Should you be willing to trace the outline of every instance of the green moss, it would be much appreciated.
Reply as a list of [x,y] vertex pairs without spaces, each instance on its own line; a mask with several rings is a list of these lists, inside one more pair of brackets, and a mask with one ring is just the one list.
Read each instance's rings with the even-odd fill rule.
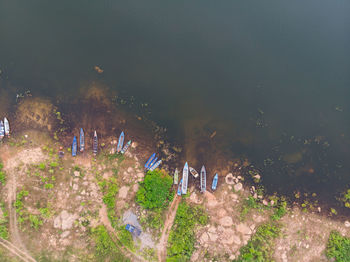
[[193,207],[189,205],[182,201],[179,205],[174,222],[172,229],[169,235],[168,244],[167,257],[166,262],[175,261],[188,261],[192,255],[195,249],[195,233],[194,231],[197,225],[205,225],[208,221],[208,217],[203,208],[199,206]]
[[330,234],[327,245],[326,252],[326,256],[331,259],[334,259],[334,261],[341,262],[349,262],[350,260],[350,238],[346,237],[343,237],[340,233],[336,231],[332,231]]

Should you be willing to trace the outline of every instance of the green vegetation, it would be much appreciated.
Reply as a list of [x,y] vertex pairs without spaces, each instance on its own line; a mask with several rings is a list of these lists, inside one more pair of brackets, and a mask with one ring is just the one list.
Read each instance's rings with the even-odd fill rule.
[[240,255],[234,262],[255,262],[272,261],[273,250],[274,246],[273,240],[278,237],[281,233],[279,224],[274,223],[268,223],[262,225],[258,227],[256,232],[254,236],[250,239],[246,246],[243,246],[240,250]]
[[349,262],[350,260],[350,238],[346,237],[343,237],[340,233],[336,231],[332,231],[330,234],[327,245],[326,252],[326,256],[331,259],[334,259],[334,261],[341,262]]
[[43,225],[43,222],[41,218],[37,215],[29,214],[28,218],[30,223],[30,226],[36,230],[42,225]]
[[199,206],[193,207],[189,205],[182,201],[179,206],[176,215],[175,219],[174,224],[170,233],[168,242],[167,259],[166,261],[170,262],[181,261],[185,261],[189,260],[195,248],[195,234],[194,230],[197,225],[204,225],[208,223],[208,217],[205,212],[203,208]]
[[2,212],[2,216],[0,218],[0,237],[4,239],[8,239],[9,235],[8,228],[8,213],[3,202],[2,203],[1,201],[0,206]]
[[241,211],[240,216],[241,221],[244,221],[246,217],[247,214],[253,209],[264,210],[270,208],[267,206],[265,206],[252,196],[249,196],[248,198],[244,200]]
[[170,190],[173,182],[171,177],[166,173],[161,171],[155,170],[146,174],[144,181],[140,183],[140,187],[137,193],[136,200],[143,208],[148,209],[153,209],[162,208],[160,209],[166,208],[173,195]]
[[287,203],[284,199],[280,199],[278,202],[277,206],[274,210],[274,212],[271,216],[271,219],[276,221],[282,218],[287,212]]
[[345,207],[350,208],[350,189],[347,190],[347,191],[343,193],[343,198],[342,196],[341,200],[344,204]]
[[92,229],[91,232],[95,241],[95,255],[96,261],[103,261],[118,262],[131,261],[123,255],[119,247],[117,246],[109,235],[105,227],[101,225],[97,227]]
[[132,236],[130,232],[126,230],[124,225],[123,225],[118,228],[118,236],[120,241],[123,245],[124,246],[128,247],[129,249],[134,251],[135,249],[135,248]]
[[6,176],[4,171],[3,170],[3,165],[0,161],[0,182],[3,186],[5,184],[6,180]]
[[140,220],[141,224],[147,225],[145,226],[148,227],[155,229],[160,229],[162,228],[164,224],[163,217],[163,211],[160,209],[155,209],[153,210],[149,210],[146,215],[141,215]]

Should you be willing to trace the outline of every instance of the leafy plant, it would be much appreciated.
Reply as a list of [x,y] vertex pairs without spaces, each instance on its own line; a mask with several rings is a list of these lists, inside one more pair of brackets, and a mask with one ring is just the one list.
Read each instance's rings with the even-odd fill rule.
[[274,213],[271,215],[271,219],[276,221],[277,220],[281,219],[287,212],[287,202],[285,200],[281,199],[278,203],[277,208],[274,209]]
[[135,250],[134,244],[132,236],[130,232],[126,230],[124,225],[123,225],[118,228],[118,236],[122,244],[127,247],[131,250]]
[[43,222],[39,216],[31,214],[29,214],[29,218],[28,216],[30,223],[31,227],[35,229],[36,231],[42,224],[43,226]]
[[343,237],[340,233],[336,231],[332,231],[330,234],[327,245],[326,250],[326,256],[331,259],[333,259],[338,262],[349,262],[350,260],[350,238],[346,237]]

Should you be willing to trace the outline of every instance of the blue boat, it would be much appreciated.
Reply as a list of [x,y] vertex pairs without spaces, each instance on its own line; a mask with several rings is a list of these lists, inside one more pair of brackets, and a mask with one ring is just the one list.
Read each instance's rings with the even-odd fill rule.
[[72,146],[72,156],[76,156],[77,154],[77,141],[76,136],[74,136]]
[[78,147],[80,148],[80,152],[83,152],[85,149],[85,141],[84,132],[82,128],[80,130],[80,135],[79,140],[80,144],[79,142],[80,146]]
[[97,155],[98,149],[98,139],[96,130],[94,131],[93,144],[93,154],[96,155]]
[[152,165],[149,170],[152,171],[154,171],[162,162],[162,160],[159,160],[159,161]]
[[119,137],[117,148],[117,151],[118,153],[122,150],[124,141],[124,132],[122,131]]
[[155,157],[151,162],[148,167],[147,169],[149,169],[155,164],[158,159],[158,157]]
[[123,154],[127,151],[130,146],[132,141],[130,140],[129,139],[128,144],[127,142],[121,151],[121,154]]
[[218,181],[218,174],[216,173],[213,179],[212,186],[212,190],[216,190]]
[[178,187],[177,194],[177,195],[181,196],[182,192],[181,189],[182,191],[182,179],[181,179]]
[[182,184],[182,194],[187,194],[188,180],[188,174],[189,172],[188,163],[186,162],[183,169]]
[[153,153],[150,158],[146,161],[145,166],[145,167],[147,170],[149,166],[153,159],[155,158],[156,154],[157,153]]
[[5,132],[3,121],[1,119],[0,124],[0,140],[2,140],[4,138]]

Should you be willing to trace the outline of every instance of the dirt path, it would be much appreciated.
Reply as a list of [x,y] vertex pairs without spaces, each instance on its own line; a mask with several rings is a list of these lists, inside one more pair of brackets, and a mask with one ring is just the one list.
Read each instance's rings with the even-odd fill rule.
[[4,239],[0,238],[0,245],[15,255],[23,261],[28,262],[36,262],[36,260],[34,259],[26,253],[22,251],[15,246],[10,242]]
[[[114,242],[121,242],[115,231],[112,226],[108,218],[106,205],[105,207],[104,203],[99,211],[99,216],[101,221],[106,228],[110,235]],[[124,246],[120,247],[120,248],[124,255],[129,258],[136,262],[142,261],[140,262],[145,262],[147,261],[140,256],[136,254],[126,246]]]
[[176,194],[169,208],[169,210],[166,219],[164,223],[164,227],[162,233],[158,246],[158,261],[161,262],[166,261],[166,257],[167,253],[166,253],[168,238],[169,238],[170,230],[173,224],[176,214],[178,206],[181,200],[181,197],[180,197]]

